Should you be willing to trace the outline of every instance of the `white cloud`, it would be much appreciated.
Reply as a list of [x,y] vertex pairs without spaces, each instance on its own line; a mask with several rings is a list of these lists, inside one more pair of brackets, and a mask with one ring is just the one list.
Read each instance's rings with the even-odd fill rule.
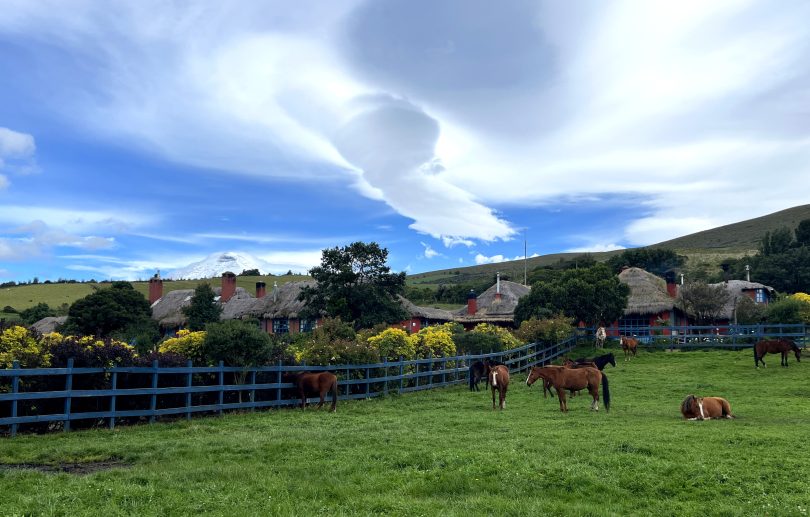
[[567,252],[576,253],[591,253],[611,251],[625,249],[625,247],[614,243],[594,243],[588,245],[574,248],[567,250]]
[[33,136],[29,134],[17,132],[4,127],[0,127],[0,158],[27,158],[33,156],[36,148]]
[[424,251],[424,257],[428,259],[431,259],[438,256],[442,256],[439,252],[435,251],[431,246],[423,242],[419,243],[425,248]]
[[288,251],[274,251],[256,255],[267,263],[271,273],[277,274],[281,274],[285,273],[289,270],[300,273],[305,273],[313,267],[320,265],[322,254],[322,250],[316,250]]
[[[520,255],[512,258],[505,257],[504,255],[499,254],[491,256],[486,256],[480,253],[477,253],[474,258],[476,264],[480,265],[483,264],[494,263],[498,263],[508,261],[512,261],[523,260],[524,256]],[[539,256],[536,252],[533,254],[528,257],[533,258]]]
[[[9,182],[6,176],[1,174],[0,175],[0,190],[7,188],[9,186]],[[2,168],[2,162],[0,159],[0,168]]]
[[463,245],[469,247],[474,246],[475,242],[469,239],[465,239],[460,237],[442,236],[442,241],[445,247],[451,248],[457,245]]

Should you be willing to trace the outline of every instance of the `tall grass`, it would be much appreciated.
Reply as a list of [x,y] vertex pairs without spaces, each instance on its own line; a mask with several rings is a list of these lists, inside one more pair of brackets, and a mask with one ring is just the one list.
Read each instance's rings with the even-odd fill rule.
[[[557,400],[543,399],[539,385],[527,389],[524,374],[513,373],[506,411],[492,411],[490,392],[470,393],[464,386],[367,401],[339,403],[337,412],[282,410],[106,430],[0,440],[0,463],[58,463],[117,458],[132,466],[82,476],[0,469],[0,514],[73,515],[185,515],[196,513],[223,515],[365,515],[382,513],[404,515],[806,515],[810,502],[807,488],[810,426],[810,389],[806,364],[791,359],[790,368],[754,368],[751,350],[691,352],[643,352],[630,362],[607,368],[612,398],[611,412],[590,412],[588,395],[569,400],[569,414],[560,414]],[[690,422],[681,419],[678,405],[688,393],[729,398],[737,420]]]

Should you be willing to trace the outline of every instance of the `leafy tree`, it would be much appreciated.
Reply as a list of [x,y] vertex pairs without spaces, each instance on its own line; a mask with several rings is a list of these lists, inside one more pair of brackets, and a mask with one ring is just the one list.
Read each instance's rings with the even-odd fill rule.
[[562,315],[558,315],[554,317],[546,319],[531,318],[523,321],[515,332],[516,337],[525,343],[532,343],[541,342],[549,344],[555,344],[571,336],[574,328],[570,319]]
[[704,325],[713,323],[722,313],[725,305],[729,300],[729,294],[723,285],[709,285],[703,282],[694,281],[686,284],[680,289],[678,297],[678,303],[685,312],[693,314],[697,320],[699,325]]
[[530,294],[520,300],[515,310],[515,319],[517,324],[532,317],[543,319],[561,313],[576,320],[592,325],[605,321],[613,321],[622,316],[629,294],[629,287],[620,281],[606,264],[598,264],[590,268],[567,270],[559,278],[547,283],[537,283],[533,285]]
[[755,303],[749,296],[742,296],[737,303],[735,307],[735,314],[736,322],[743,325],[750,324],[756,324],[762,322],[766,317],[767,313],[767,309],[764,305]]
[[619,273],[623,267],[637,267],[662,277],[667,271],[682,268],[685,262],[685,257],[678,255],[674,250],[662,248],[638,248],[626,250],[620,254],[613,256],[608,259],[607,264],[612,268],[615,273]]
[[183,312],[187,318],[187,326],[190,331],[203,331],[208,323],[215,323],[219,321],[222,310],[221,306],[215,302],[215,294],[209,283],[202,283],[196,287],[189,306],[183,308]]
[[760,254],[766,256],[783,253],[787,251],[791,246],[793,238],[792,233],[788,227],[783,227],[771,232],[766,232],[760,244]]
[[393,323],[403,320],[407,316],[396,297],[404,292],[405,280],[405,273],[392,274],[386,263],[388,251],[375,243],[356,242],[347,246],[323,250],[321,264],[308,272],[317,282],[316,286],[303,288],[298,298],[306,302],[306,308],[301,314],[305,317],[315,317],[323,313],[340,318],[344,321],[352,321],[356,329],[367,328],[379,323]]
[[260,269],[246,269],[241,272],[239,276],[260,276],[261,274],[259,270]]
[[13,307],[8,305],[3,308],[2,312],[11,314],[18,313],[18,311]]
[[93,293],[73,303],[68,312],[68,319],[65,324],[63,331],[67,333],[77,333],[83,335],[95,335],[107,337],[115,333],[119,336],[132,337],[134,332],[138,332],[145,327],[156,325],[151,319],[151,310],[149,302],[142,294],[135,290],[129,282],[118,282],[112,283],[109,288],[100,289]]
[[23,310],[19,313],[22,321],[27,325],[30,325],[46,317],[54,316],[55,312],[51,309],[47,303],[38,303],[37,305]]
[[800,221],[795,231],[795,241],[798,246],[810,246],[810,219],[805,219]]

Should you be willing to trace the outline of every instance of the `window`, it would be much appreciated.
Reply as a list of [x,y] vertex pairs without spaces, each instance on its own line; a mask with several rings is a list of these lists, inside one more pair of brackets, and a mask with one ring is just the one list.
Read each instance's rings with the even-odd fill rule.
[[645,315],[629,315],[619,319],[618,325],[620,334],[628,336],[634,335],[647,334],[649,325],[649,317]]
[[758,303],[766,303],[767,299],[766,298],[765,289],[756,289],[755,294],[755,302]]
[[317,328],[317,321],[314,319],[309,319],[301,318],[300,321],[300,332],[310,332]]
[[282,334],[289,333],[289,320],[285,318],[273,318],[273,334]]

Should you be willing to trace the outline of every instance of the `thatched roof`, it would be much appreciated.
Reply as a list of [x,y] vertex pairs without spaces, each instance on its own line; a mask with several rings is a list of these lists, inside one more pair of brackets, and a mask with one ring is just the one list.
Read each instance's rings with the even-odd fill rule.
[[29,328],[30,328],[43,335],[56,331],[58,327],[64,324],[67,319],[67,316],[59,316],[57,317],[46,317],[32,324]]
[[[158,321],[160,327],[170,328],[186,325],[187,319],[182,309],[190,305],[195,289],[181,289],[167,292],[151,306],[153,319]],[[237,287],[233,297],[227,303],[223,304],[223,316],[228,311],[228,316],[220,319],[230,319],[242,317],[240,313],[241,305],[248,300],[256,300],[243,288]],[[214,287],[215,299],[218,303],[222,287]],[[233,301],[233,306],[229,306]]]
[[422,318],[437,321],[453,321],[453,313],[446,310],[435,308],[418,306],[414,304],[409,300],[401,296],[397,296],[403,308],[411,318]]
[[473,315],[468,315],[466,306],[453,312],[454,320],[462,322],[507,322],[514,321],[514,312],[519,300],[530,293],[529,287],[511,281],[501,280],[500,287],[501,299],[496,301],[497,284],[493,285],[477,297],[477,312]]
[[628,285],[630,289],[627,307],[624,314],[657,314],[661,312],[672,310],[676,305],[676,300],[668,294],[665,280],[640,268],[632,267],[624,270],[618,275],[620,281]]
[[770,298],[775,292],[774,288],[760,283],[741,280],[730,280],[716,284],[710,284],[710,286],[723,286],[729,294],[729,296],[722,310],[718,316],[719,318],[731,320],[734,316],[734,312],[736,305],[743,296],[749,296],[743,291],[751,291],[759,289],[763,289],[767,291]]
[[261,303],[257,306],[262,317],[266,319],[279,318],[298,318],[300,312],[306,306],[303,301],[298,300],[298,297],[304,287],[314,287],[316,283],[313,279],[308,281],[290,282],[278,287],[273,287],[260,301]]

